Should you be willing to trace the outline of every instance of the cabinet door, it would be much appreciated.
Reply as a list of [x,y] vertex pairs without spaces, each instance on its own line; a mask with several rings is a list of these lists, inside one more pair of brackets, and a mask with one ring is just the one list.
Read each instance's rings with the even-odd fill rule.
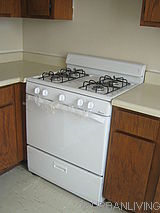
[[37,18],[43,18],[54,19],[58,19],[71,20],[72,18],[72,12],[73,14],[72,7],[72,0],[28,0],[28,17]]
[[160,26],[160,0],[143,0],[142,12],[141,21],[141,25],[156,26]]
[[0,3],[0,16],[4,16],[8,17],[6,16],[10,17],[12,14],[12,9],[10,8],[14,5],[11,6],[12,0],[1,0]]
[[21,0],[0,0],[0,16],[5,17],[20,17],[21,15]]
[[129,202],[130,207],[134,208],[134,202],[136,202],[140,205],[144,201],[146,189],[147,184],[151,165],[155,144],[147,141],[118,132],[113,132],[110,142],[105,178],[104,191],[104,197],[112,202],[123,203]]
[[155,22],[159,22],[160,24],[160,0],[154,0],[152,3],[152,7],[151,12],[150,21]]
[[17,141],[17,163],[23,160],[24,158],[24,149],[25,145],[24,144],[23,127],[23,107],[22,103],[23,99],[23,83],[18,83],[14,85],[14,89],[15,103],[15,108],[16,124]]
[[28,16],[30,17],[45,18],[50,18],[51,14],[51,8],[52,10],[51,4],[53,0],[28,0]]
[[55,0],[54,3],[54,19],[66,19],[71,20],[72,18],[73,9],[72,8],[72,0]]
[[16,136],[16,130],[15,113],[15,109],[13,104],[8,105],[3,107],[0,107],[0,171],[2,171],[10,167],[11,167],[17,163],[17,155]]
[[155,212],[159,212],[160,210],[159,208],[160,204],[160,178],[159,176],[159,181],[157,187],[155,196],[154,200],[153,204],[154,202],[154,209],[151,211],[155,213]]
[[21,86],[22,102],[22,124],[23,132],[22,130],[23,134],[23,153],[24,157],[23,155],[25,162],[27,159],[27,144],[26,129],[26,84],[24,83],[22,83]]

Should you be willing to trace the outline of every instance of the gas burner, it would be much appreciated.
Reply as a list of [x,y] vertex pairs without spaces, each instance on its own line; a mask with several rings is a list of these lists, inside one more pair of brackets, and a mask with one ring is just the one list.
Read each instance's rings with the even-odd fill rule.
[[99,79],[99,83],[100,82],[108,80],[114,80],[110,77],[112,76],[106,75],[105,76],[101,76]]
[[130,85],[127,80],[122,77],[117,77],[113,76],[113,77],[106,75],[105,76],[101,76],[98,81],[91,80],[87,81],[84,81],[82,86],[79,87],[79,89],[82,89],[98,93],[104,94],[108,94],[115,91],[120,89],[126,86]]
[[80,87],[79,88],[79,89],[83,89],[88,90],[88,87],[92,85],[94,86],[98,84],[97,82],[93,80],[88,80],[90,81],[84,81],[82,86]]
[[108,86],[111,87],[120,88],[124,87],[130,84],[129,82],[128,84],[128,81],[122,77],[117,77],[113,76],[112,78],[109,76],[102,76],[99,78],[99,82],[104,86]]
[[92,88],[93,90],[97,92],[98,91],[104,91],[104,86],[100,85],[94,85]]
[[89,76],[83,69],[75,69],[71,70],[70,68],[65,68],[67,69],[62,69],[56,72],[51,71],[42,73],[42,76],[38,79],[47,80],[53,82],[62,83],[77,79],[84,77]]
[[51,71],[47,72],[43,72],[41,77],[39,78],[42,79],[44,80],[44,79],[49,77],[54,73]]

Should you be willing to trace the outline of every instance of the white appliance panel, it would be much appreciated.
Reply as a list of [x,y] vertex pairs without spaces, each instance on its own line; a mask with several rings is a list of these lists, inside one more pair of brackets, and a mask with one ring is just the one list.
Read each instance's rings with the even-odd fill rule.
[[[65,101],[64,99],[63,104],[67,105],[74,108],[78,108],[77,103],[77,102],[79,99],[83,99],[84,104],[83,105],[81,108],[83,111],[87,111],[87,105],[89,102],[93,102],[94,104],[94,108],[92,109],[92,113],[94,113],[106,116],[111,116],[111,112],[112,108],[110,103],[105,100],[102,100],[96,99],[92,97],[76,93],[71,92],[61,88],[55,88],[38,84],[39,83],[27,82],[26,93],[36,97],[37,98],[53,101],[53,104],[59,102],[59,96],[61,95],[65,96]],[[46,90],[48,91],[48,95],[47,96],[43,96],[42,91]],[[35,94],[35,89],[39,89],[40,91],[39,95]],[[83,92],[83,91],[85,92],[84,90],[80,90]]]
[[104,198],[102,197],[103,183],[103,177],[100,177],[75,166],[67,163],[52,156],[38,150],[29,146],[27,147],[28,161],[28,170],[48,180],[57,185],[62,187],[67,190],[97,205],[98,205],[103,202]]
[[132,77],[134,81],[132,81],[130,82],[141,83],[144,81],[144,76],[146,68],[146,66],[147,65],[130,62],[117,60],[106,58],[91,56],[78,54],[72,53],[68,53],[66,61],[67,67],[79,67],[83,68],[87,71],[93,70],[90,72],[95,73],[94,71],[96,71],[97,74],[102,71],[109,73],[109,72],[115,74],[120,74],[124,76],[132,76]]
[[48,109],[45,104],[47,100],[43,100],[45,105],[39,106],[34,102],[34,97],[30,97],[30,98],[27,102],[27,143],[32,146],[42,150],[64,160],[87,170],[98,175],[103,176],[104,174],[108,141],[110,126],[110,117],[105,117],[101,116],[95,117],[86,117],[84,113],[79,114],[65,110],[66,109],[57,109],[53,112],[50,111],[50,106]]

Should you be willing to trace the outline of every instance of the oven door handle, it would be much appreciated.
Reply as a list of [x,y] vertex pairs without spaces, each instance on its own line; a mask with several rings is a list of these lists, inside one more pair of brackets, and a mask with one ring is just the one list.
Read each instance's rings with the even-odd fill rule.
[[[83,110],[84,109],[78,109],[73,106],[68,105],[66,104],[60,103],[57,101],[52,101],[33,96],[27,95],[26,102],[30,102],[30,101],[37,105],[37,107],[39,107],[44,111],[48,112],[49,113],[56,113],[57,110],[59,110],[72,113],[84,118],[91,119],[99,123],[105,123],[106,119],[106,117],[101,115],[96,114],[92,112]],[[26,110],[30,110],[32,109],[28,109]]]
[[86,111],[82,109],[78,109],[73,106],[66,105],[64,104],[58,103],[55,105],[55,109],[58,110],[60,110],[72,113],[84,118],[88,118],[91,119],[100,123],[105,123],[106,117],[100,115],[87,111]]

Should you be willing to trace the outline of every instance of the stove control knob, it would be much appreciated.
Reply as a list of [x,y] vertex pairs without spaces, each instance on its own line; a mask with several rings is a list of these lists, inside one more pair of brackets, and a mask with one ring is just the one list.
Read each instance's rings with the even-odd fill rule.
[[48,90],[44,89],[42,92],[43,97],[44,96],[48,96]]
[[40,94],[40,88],[38,87],[37,86],[34,90],[35,95],[36,94]]
[[60,102],[64,102],[66,98],[64,94],[60,94],[59,96],[59,100]]
[[78,99],[77,101],[77,105],[78,107],[82,107],[84,103],[85,102],[81,99]]
[[94,107],[94,103],[92,102],[88,102],[88,105],[87,106],[89,110],[92,110]]

